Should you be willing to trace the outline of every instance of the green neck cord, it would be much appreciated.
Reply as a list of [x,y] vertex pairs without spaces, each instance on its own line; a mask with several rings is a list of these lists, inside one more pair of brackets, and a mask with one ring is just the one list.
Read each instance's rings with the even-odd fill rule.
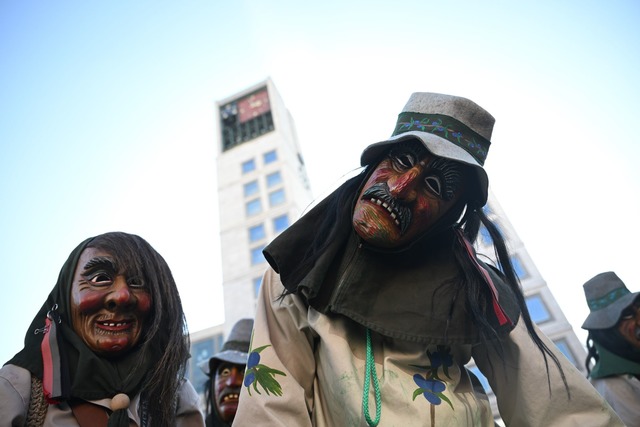
[[[376,375],[375,364],[371,343],[370,332],[367,328],[366,335],[367,340],[366,345],[366,355],[365,376],[363,396],[363,410],[367,423],[371,427],[376,427],[380,421],[381,413],[381,396],[378,379]],[[373,377],[373,381],[376,407],[376,419],[372,421],[369,413],[369,399],[368,399],[370,384],[370,378]]]

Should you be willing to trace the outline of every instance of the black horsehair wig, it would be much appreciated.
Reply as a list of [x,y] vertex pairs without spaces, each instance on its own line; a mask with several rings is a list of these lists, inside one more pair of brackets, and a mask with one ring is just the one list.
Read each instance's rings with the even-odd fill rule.
[[169,427],[175,425],[175,418],[178,390],[185,373],[189,352],[189,340],[183,308],[174,278],[164,258],[139,236],[117,232],[97,236],[87,246],[105,251],[115,258],[116,264],[128,274],[142,279],[149,290],[153,301],[151,314],[146,325],[141,346],[140,364],[150,355],[159,355],[159,360],[152,368],[145,378],[141,392],[147,403],[149,416],[155,426]]
[[[459,224],[463,229],[463,233],[469,242],[475,242],[482,224],[489,232],[504,280],[513,292],[529,335],[542,354],[545,362],[549,389],[551,392],[548,357],[558,368],[569,398],[570,392],[564,372],[557,357],[537,334],[527,308],[520,284],[511,262],[504,238],[498,228],[485,214],[479,202],[468,196],[451,209],[452,214],[446,214],[447,228],[453,233],[456,220],[465,212]],[[343,183],[336,191],[337,195],[327,210],[327,214],[319,225],[315,237],[302,261],[290,276],[294,280],[299,281],[329,245],[352,220],[354,196],[366,181],[372,170],[382,158],[366,167],[359,174]],[[486,283],[460,244],[454,244],[455,260],[461,267],[462,275],[456,284],[458,291],[463,293],[474,324],[478,326],[481,340],[486,343],[491,342],[502,359],[504,355],[497,332],[490,324],[485,314],[483,302],[490,301],[491,295]],[[289,293],[286,289],[281,297]],[[467,178],[469,184],[474,184]]]

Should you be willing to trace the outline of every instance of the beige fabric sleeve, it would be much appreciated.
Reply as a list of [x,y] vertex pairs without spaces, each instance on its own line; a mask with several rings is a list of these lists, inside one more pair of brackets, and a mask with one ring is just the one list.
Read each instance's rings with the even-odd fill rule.
[[184,379],[178,391],[178,405],[176,415],[176,427],[205,427],[204,417],[199,407],[199,397],[197,392],[189,380]]
[[31,375],[29,371],[20,367],[13,365],[5,365],[0,370],[0,427],[19,425],[25,425],[31,392]]
[[612,407],[625,423],[629,426],[640,426],[640,411],[638,403],[638,398],[640,395],[640,381],[632,376],[622,375],[591,380],[591,382],[596,389]]
[[280,372],[267,376],[279,384],[274,389],[273,382],[265,388],[266,383],[255,380],[247,387],[242,388],[238,410],[234,419],[233,426],[247,426],[254,425],[291,427],[310,427],[313,408],[313,387],[315,375],[314,338],[307,321],[307,306],[297,297],[289,295],[280,301],[279,297],[284,289],[277,274],[269,268],[264,276],[258,299],[249,362],[245,376],[245,383],[251,380],[251,360],[257,356],[251,353],[260,349],[257,369],[274,370]]
[[622,422],[589,382],[541,331],[536,328],[538,334],[559,360],[565,374],[570,394],[569,398],[559,371],[554,362],[547,356],[549,376],[548,381],[544,358],[540,351],[530,337],[522,319],[503,343],[504,359],[490,346],[476,346],[473,351],[473,358],[482,372],[487,378],[496,395],[500,413],[507,426],[530,427],[570,427],[625,426]]

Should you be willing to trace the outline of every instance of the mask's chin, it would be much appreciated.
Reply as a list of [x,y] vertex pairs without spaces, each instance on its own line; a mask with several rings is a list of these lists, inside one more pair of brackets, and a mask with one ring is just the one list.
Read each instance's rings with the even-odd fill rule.
[[444,232],[452,230],[463,218],[466,213],[466,203],[459,201],[456,205],[452,206],[450,210],[444,215],[431,227],[407,242],[401,242],[397,245],[385,244],[386,245],[377,244],[373,241],[364,237],[358,230],[354,224],[354,230],[365,247],[373,251],[393,253],[404,252],[429,245],[433,239],[442,236]]

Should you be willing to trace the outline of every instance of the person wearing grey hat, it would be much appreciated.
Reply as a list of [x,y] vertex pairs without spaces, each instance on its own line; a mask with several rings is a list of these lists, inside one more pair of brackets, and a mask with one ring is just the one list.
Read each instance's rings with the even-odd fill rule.
[[[399,116],[391,137],[368,146],[361,155],[362,173],[348,180],[277,237],[263,251],[271,267],[265,272],[257,305],[253,337],[235,425],[288,426],[307,427],[401,425],[494,426],[494,417],[485,394],[477,391],[465,366],[472,357],[496,394],[502,419],[509,425],[528,426],[579,425],[614,426],[623,425],[604,400],[532,322],[501,232],[483,211],[488,195],[488,178],[484,165],[491,143],[494,118],[474,101],[458,96],[421,92],[412,94]],[[490,233],[501,269],[481,261],[472,246],[482,225]],[[354,126],[366,126],[366,106],[355,111]]]
[[253,325],[253,319],[246,318],[240,320],[235,323],[227,339],[223,345],[221,351],[212,356],[209,360],[199,366],[208,377],[205,387],[206,415],[205,422],[207,427],[224,427],[231,426],[237,410],[240,391],[243,381]]
[[610,271],[598,274],[586,282],[583,286],[590,312],[581,328],[588,330],[587,345],[588,353],[585,364],[591,382],[628,426],[640,426],[640,363],[640,292],[631,292],[616,274]]

